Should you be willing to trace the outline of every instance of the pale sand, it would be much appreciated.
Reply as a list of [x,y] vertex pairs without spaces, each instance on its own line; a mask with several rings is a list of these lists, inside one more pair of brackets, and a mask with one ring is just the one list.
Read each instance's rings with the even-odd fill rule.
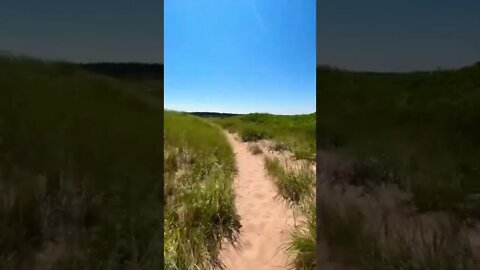
[[255,270],[288,269],[288,259],[283,247],[288,243],[290,231],[294,224],[293,214],[291,209],[280,199],[274,199],[277,193],[274,184],[264,168],[263,155],[253,155],[246,144],[236,140],[234,135],[226,134],[235,153],[238,172],[234,184],[236,195],[236,205],[238,213],[241,217],[242,230],[240,236],[240,246],[236,249],[229,245],[221,252],[220,257],[228,270]]

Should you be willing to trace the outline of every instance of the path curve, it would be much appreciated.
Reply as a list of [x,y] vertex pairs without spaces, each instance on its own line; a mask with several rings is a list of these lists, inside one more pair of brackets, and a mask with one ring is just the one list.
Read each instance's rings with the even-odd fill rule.
[[234,189],[236,193],[236,205],[238,213],[241,217],[242,230],[240,236],[239,248],[235,249],[229,244],[221,253],[220,257],[228,270],[252,270],[287,269],[287,257],[282,247],[288,242],[290,230],[294,223],[292,210],[281,199],[274,199],[277,193],[274,184],[264,168],[263,155],[254,155],[249,151],[246,143],[240,142],[233,134],[226,134],[235,154],[238,173],[234,181]]

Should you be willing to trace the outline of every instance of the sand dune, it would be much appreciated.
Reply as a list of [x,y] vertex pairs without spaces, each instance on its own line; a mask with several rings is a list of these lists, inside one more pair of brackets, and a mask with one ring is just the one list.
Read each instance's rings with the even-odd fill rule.
[[232,145],[236,158],[238,174],[235,179],[234,188],[236,192],[236,206],[242,222],[242,230],[238,249],[228,245],[222,252],[220,257],[228,270],[249,270],[288,269],[288,259],[282,247],[288,242],[289,232],[294,223],[292,210],[282,201],[274,198],[277,193],[274,185],[264,168],[262,155],[254,156],[248,149],[247,144],[240,142],[233,134],[227,134],[228,138]]

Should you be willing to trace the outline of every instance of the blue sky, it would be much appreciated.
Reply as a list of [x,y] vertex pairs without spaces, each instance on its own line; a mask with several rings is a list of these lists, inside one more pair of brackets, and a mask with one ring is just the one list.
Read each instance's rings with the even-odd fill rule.
[[0,3],[0,51],[7,51],[47,59],[80,62],[103,61],[126,62],[131,61],[138,62],[163,63],[163,0],[144,0],[140,1],[122,0],[86,0],[76,1],[54,0],[43,1],[31,0],[7,0]]
[[239,113],[262,112],[282,114],[314,113],[316,90],[315,83],[316,49],[315,0],[244,0],[240,1],[196,0],[165,1],[165,108],[186,111],[210,111]]
[[389,1],[381,0],[322,0],[317,3],[317,60],[319,64],[328,64],[348,69],[378,71],[396,71],[429,70],[439,68],[454,68],[469,65],[480,60],[480,1],[476,0],[393,0]]

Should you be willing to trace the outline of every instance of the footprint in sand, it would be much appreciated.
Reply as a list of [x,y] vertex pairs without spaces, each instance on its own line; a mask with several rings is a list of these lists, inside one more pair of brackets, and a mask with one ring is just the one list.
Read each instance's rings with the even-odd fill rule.
[[261,193],[255,193],[254,196],[256,199],[261,199],[265,198],[265,195]]

